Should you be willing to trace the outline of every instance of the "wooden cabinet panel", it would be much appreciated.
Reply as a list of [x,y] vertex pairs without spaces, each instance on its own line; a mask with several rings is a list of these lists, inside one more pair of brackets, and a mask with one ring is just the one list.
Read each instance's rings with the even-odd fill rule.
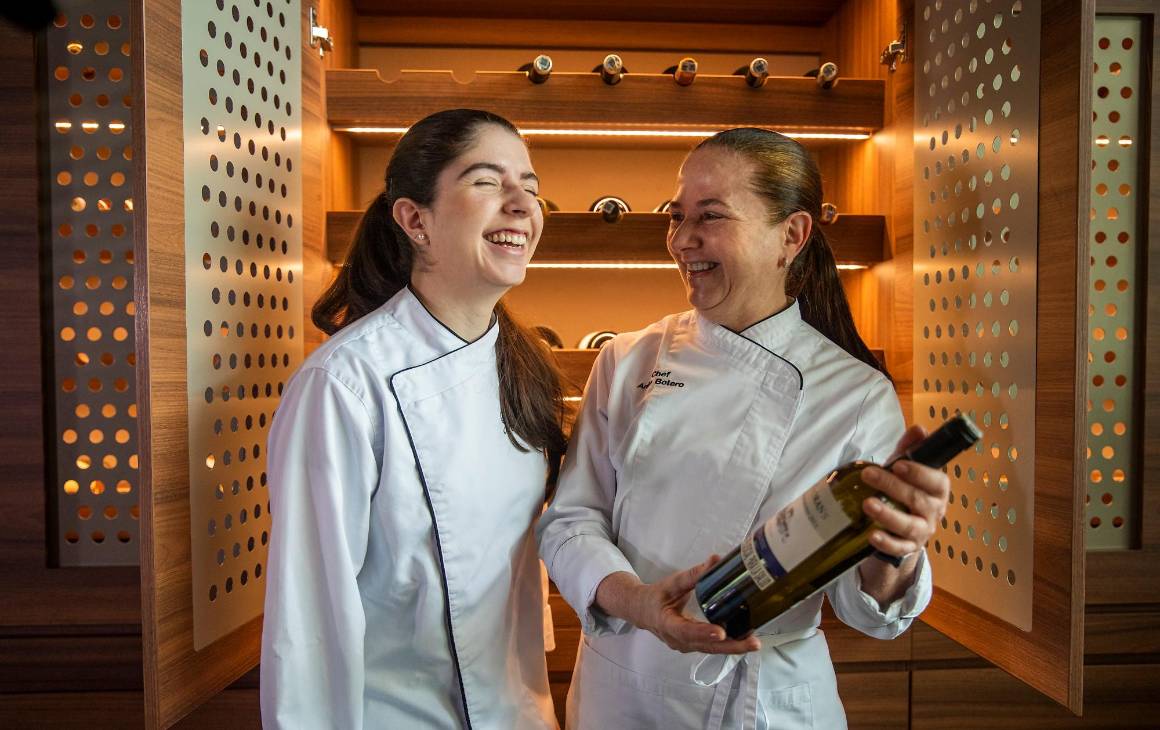
[[914,671],[912,686],[911,730],[960,730],[965,727],[986,727],[990,730],[1065,730],[1121,728],[1155,728],[1160,711],[1160,673],[1155,665],[1128,665],[1090,666],[1086,666],[1084,716],[1078,718],[1064,708],[998,669],[988,668]]
[[907,727],[909,708],[909,674],[905,671],[875,671],[871,672],[839,672],[837,676],[839,693],[847,716],[848,727],[852,730],[896,730]]

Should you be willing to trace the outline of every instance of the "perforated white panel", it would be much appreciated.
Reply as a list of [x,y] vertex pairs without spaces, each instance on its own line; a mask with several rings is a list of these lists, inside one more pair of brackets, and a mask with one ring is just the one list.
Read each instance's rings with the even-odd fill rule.
[[62,11],[46,34],[46,91],[51,129],[48,139],[50,173],[53,389],[54,454],[51,503],[55,511],[49,529],[60,566],[139,564],[137,444],[134,332],[132,213],[132,154],[129,5],[125,0],[85,1],[57,2]]
[[269,424],[287,379],[302,361],[301,14],[299,0],[186,0],[182,5],[185,165],[187,350],[188,356],[190,483],[195,648],[201,648],[261,614],[269,518],[264,452]]
[[1088,445],[1087,544],[1088,549],[1131,549],[1140,486],[1133,470],[1133,456],[1138,439],[1135,411],[1139,389],[1136,356],[1137,301],[1145,295],[1137,286],[1140,280],[1137,238],[1142,228],[1138,199],[1148,191],[1139,189],[1140,174],[1139,149],[1141,80],[1143,22],[1138,16],[1097,16],[1094,37],[1091,244],[1091,289],[1089,293],[1089,376],[1087,408]]
[[957,411],[967,412],[985,432],[975,450],[959,457],[948,469],[953,481],[950,505],[933,546],[934,577],[938,586],[1022,629],[1030,629],[1033,562],[1037,212],[1038,98],[1040,17],[1038,3],[1007,0],[939,0],[918,2],[917,11],[915,243],[915,417],[930,428]]

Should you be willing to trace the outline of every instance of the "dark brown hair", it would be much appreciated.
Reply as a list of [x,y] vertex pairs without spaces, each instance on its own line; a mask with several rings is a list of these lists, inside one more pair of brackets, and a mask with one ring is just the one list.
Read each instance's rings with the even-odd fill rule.
[[[320,329],[330,335],[376,309],[409,284],[414,263],[414,249],[410,239],[392,216],[394,202],[406,197],[425,208],[434,202],[438,177],[442,171],[473,144],[482,128],[492,124],[518,136],[518,129],[508,120],[486,111],[455,109],[435,113],[415,123],[399,141],[386,168],[384,191],[375,198],[362,217],[340,273],[312,308],[312,321]],[[499,329],[496,350],[500,390],[501,414],[511,442],[522,451],[533,449],[545,452],[549,463],[549,484],[554,484],[566,444],[563,431],[564,407],[562,382],[551,354],[539,338],[515,320],[501,301],[495,309]]]
[[820,170],[809,152],[795,140],[773,131],[756,128],[736,128],[719,133],[703,141],[696,149],[721,148],[735,152],[754,164],[755,170],[751,182],[752,188],[766,203],[773,224],[780,223],[795,212],[807,212],[813,219],[811,234],[803,250],[789,265],[786,282],[786,294],[798,300],[804,320],[848,353],[891,378],[885,366],[879,362],[858,334],[838,272],[832,250],[819,223],[823,199]]

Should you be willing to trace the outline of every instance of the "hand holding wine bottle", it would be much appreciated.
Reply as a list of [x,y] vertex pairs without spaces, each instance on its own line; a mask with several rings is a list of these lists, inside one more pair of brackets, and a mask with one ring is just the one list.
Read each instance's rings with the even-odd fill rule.
[[[861,562],[874,548],[888,556],[905,557],[917,553],[933,535],[945,510],[950,486],[948,476],[938,468],[980,437],[975,425],[960,415],[929,438],[921,427],[913,426],[904,434],[888,464],[891,471],[862,462],[841,467],[806,495],[831,495],[817,507],[835,516],[844,513],[849,526],[840,530],[817,551],[806,555],[798,568],[785,568],[777,579],[770,575],[770,547],[764,542],[743,554],[744,548],[766,532],[763,525],[744,544],[722,560],[713,555],[705,563],[672,574],[654,584],[644,584],[629,573],[612,573],[597,588],[596,603],[606,612],[652,632],[675,651],[732,654],[756,650],[760,645],[750,632],[800,602],[858,563],[864,591],[884,607],[905,593],[915,578],[915,559],[903,560],[899,569],[878,559]],[[721,632],[714,634],[705,622],[680,613],[692,588],[703,611]],[[834,502],[833,488],[842,488],[844,497],[858,495],[860,483],[871,487],[860,492],[869,495],[844,507]],[[865,524],[854,524],[854,511],[866,513]],[[883,497],[904,508],[900,510],[883,503]]]

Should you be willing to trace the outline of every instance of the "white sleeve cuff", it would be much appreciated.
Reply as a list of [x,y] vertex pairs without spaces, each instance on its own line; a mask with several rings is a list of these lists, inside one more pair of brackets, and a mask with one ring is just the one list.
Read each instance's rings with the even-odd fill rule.
[[577,613],[583,630],[587,635],[620,634],[632,627],[625,620],[607,615],[595,605],[597,587],[608,575],[618,572],[627,572],[636,576],[635,571],[627,559],[615,545],[602,536],[580,533],[565,540],[555,552],[549,565],[549,571],[565,599]]
[[880,606],[877,600],[862,590],[860,572],[855,568],[850,570],[837,581],[832,595],[835,612],[848,625],[876,638],[891,639],[904,632],[929,603],[932,592],[931,572],[925,550],[921,550],[918,555],[914,581],[901,597],[885,607]]

